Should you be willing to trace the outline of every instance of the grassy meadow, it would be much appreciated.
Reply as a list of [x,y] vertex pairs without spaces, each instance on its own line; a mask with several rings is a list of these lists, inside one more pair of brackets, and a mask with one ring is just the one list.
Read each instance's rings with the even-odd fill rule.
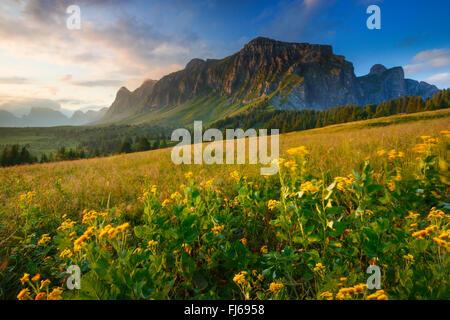
[[[171,148],[95,159],[0,168],[0,299],[253,299],[448,299],[448,232],[449,218],[447,161],[448,151],[449,109],[429,112],[375,119],[286,134],[280,137],[280,174],[266,178],[260,177],[258,165],[174,165],[170,158]],[[370,290],[365,286],[367,275],[364,270],[373,263],[382,267],[382,290]],[[82,269],[81,290],[67,290],[65,268],[74,264]]]

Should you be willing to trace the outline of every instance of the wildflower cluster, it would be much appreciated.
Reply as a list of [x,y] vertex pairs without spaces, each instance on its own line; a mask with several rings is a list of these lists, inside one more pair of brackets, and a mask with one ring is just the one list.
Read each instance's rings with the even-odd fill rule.
[[50,287],[51,281],[48,279],[40,281],[41,277],[39,273],[34,276],[30,279],[30,274],[25,273],[20,280],[22,285],[28,285],[29,287],[21,289],[17,296],[17,300],[61,300],[63,291],[61,288],[57,287],[53,288],[50,292]]

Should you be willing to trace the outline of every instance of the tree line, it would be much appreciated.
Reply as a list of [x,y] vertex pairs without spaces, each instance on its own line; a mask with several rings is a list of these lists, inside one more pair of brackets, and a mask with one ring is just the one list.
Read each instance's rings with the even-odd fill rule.
[[122,140],[117,139],[109,142],[106,149],[102,144],[99,149],[97,142],[81,144],[75,149],[62,146],[54,153],[43,153],[40,157],[34,156],[30,153],[27,146],[21,146],[17,144],[9,146],[5,146],[0,156],[0,166],[5,167],[25,164],[42,163],[92,158],[117,154],[139,152],[169,147],[167,140],[165,135],[156,135],[151,137],[141,136],[137,136],[133,138],[127,137]]
[[405,96],[401,97],[377,104],[369,104],[365,106],[351,105],[335,107],[327,110],[270,110],[269,101],[254,107],[245,112],[215,122],[209,127],[218,129],[235,128],[246,129],[253,128],[280,129],[281,133],[311,129],[337,124],[354,121],[364,120],[405,113],[413,113],[441,109],[450,107],[450,89],[441,90],[425,101],[421,97],[411,96]]
[[34,163],[39,160],[29,152],[26,146],[22,147],[16,144],[17,145],[7,146],[5,147],[0,155],[0,165],[5,167],[6,166],[11,166],[23,164],[29,164]]

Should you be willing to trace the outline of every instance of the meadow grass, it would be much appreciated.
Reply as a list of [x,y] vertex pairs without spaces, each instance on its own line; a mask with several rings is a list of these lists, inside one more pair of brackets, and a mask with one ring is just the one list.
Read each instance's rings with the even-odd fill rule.
[[[132,213],[139,209],[137,197],[147,185],[158,185],[162,192],[161,197],[165,197],[183,183],[185,172],[192,171],[200,184],[212,178],[216,184],[226,192],[232,192],[229,173],[236,170],[246,175],[258,177],[260,165],[174,165],[171,160],[171,148],[159,150],[100,158],[5,168],[0,168],[0,213],[14,215],[18,210],[17,200],[20,194],[30,191],[36,191],[41,207],[49,214],[61,215],[65,213],[75,215],[86,208],[101,209],[108,207],[118,207],[126,213]],[[360,169],[365,159],[371,159],[372,168],[379,169],[382,163],[376,156],[376,152],[381,149],[396,149],[405,151],[406,156],[403,164],[406,170],[416,156],[410,149],[420,140],[421,135],[434,135],[449,128],[450,110],[442,110],[417,114],[396,116],[331,126],[323,128],[285,134],[280,136],[280,157],[284,156],[287,149],[304,144],[311,152],[311,169],[316,175],[326,173],[331,176],[346,175],[353,169]]]
[[[310,177],[288,173],[285,182],[276,175],[266,180],[259,175],[260,165],[173,165],[171,158],[171,148],[110,157],[4,168],[0,169],[0,244],[2,248],[0,256],[0,273],[8,264],[8,255],[12,252],[30,252],[30,247],[38,249],[39,245],[30,245],[40,233],[50,231],[53,225],[69,217],[75,221],[79,221],[88,214],[84,210],[96,210],[100,212],[113,212],[119,222],[127,221],[136,225],[134,231],[137,237],[145,240],[150,231],[143,230],[156,222],[157,217],[172,220],[171,211],[160,211],[165,199],[178,199],[177,190],[185,188],[187,172],[191,186],[186,193],[186,201],[190,201],[197,209],[198,224],[210,224],[209,215],[226,214],[222,218],[236,229],[227,236],[227,246],[232,244],[235,238],[234,232],[245,229],[248,234],[250,260],[242,260],[243,266],[253,263],[261,245],[274,240],[287,245],[286,249],[293,260],[298,255],[291,249],[299,245],[310,246],[314,253],[317,240],[321,243],[321,254],[330,261],[330,254],[353,254],[355,252],[339,253],[341,243],[337,243],[335,248],[331,250],[328,243],[336,236],[334,231],[324,238],[320,235],[305,236],[302,228],[300,235],[291,237],[292,223],[294,217],[280,201],[271,199],[279,199],[285,184],[294,190],[300,188],[317,195],[318,188],[325,188],[336,176],[346,177],[353,171],[364,173],[366,160],[370,160],[371,175],[387,176],[383,188],[389,193],[393,173],[401,171],[401,180],[405,180],[405,186],[418,183],[417,172],[418,167],[417,153],[412,150],[414,146],[422,142],[424,136],[438,136],[443,130],[448,132],[450,112],[445,110],[417,114],[396,116],[331,126],[324,128],[280,135],[280,156],[289,158],[289,149],[305,145],[308,151],[308,170]],[[372,218],[362,223],[357,216],[350,217],[347,226],[361,229],[356,232],[352,243],[360,242],[357,237],[366,237],[367,229],[382,230],[393,217],[404,219],[408,198],[414,199],[414,206],[424,210],[431,210],[414,193],[410,194],[402,187],[405,192],[404,198],[370,198],[349,198],[337,196],[336,201],[342,201],[341,210],[346,206],[349,214],[355,209],[352,203],[365,202],[364,207],[377,202],[377,206],[384,215],[378,222]],[[296,283],[293,279],[283,278],[286,284],[294,287],[293,291],[276,291],[277,282],[271,282],[271,288],[257,294],[259,298],[276,298],[271,293],[278,292],[277,298],[307,297],[312,298],[322,290],[316,285],[306,284],[299,296],[295,289]],[[222,206],[213,193],[206,193],[204,205],[197,201],[196,185],[207,190],[212,184],[222,198],[237,199],[236,205],[231,205],[236,215],[232,217],[228,211],[204,211],[210,201],[213,209],[215,205]],[[171,283],[169,270],[154,281],[161,282],[153,286],[160,288],[155,297],[163,298],[178,297],[187,297],[199,284],[194,282],[192,289],[177,289],[169,294],[164,289],[167,283]],[[8,275],[7,283],[18,281],[20,269],[35,269],[46,265],[38,263],[41,255],[46,256],[55,246],[31,256],[29,265],[7,266],[12,270]],[[377,154],[381,149],[405,152],[401,160],[395,163],[395,170],[387,170],[386,159]],[[219,296],[212,294],[208,297],[203,292],[197,298],[238,298],[232,286],[224,286]],[[393,288],[393,293],[398,297],[420,297],[416,291],[403,284],[397,288]],[[448,162],[448,143],[434,146],[434,157]],[[234,280],[244,298],[249,298],[251,294],[240,281],[244,276],[237,274]],[[278,246],[254,266],[269,263],[281,251]],[[359,258],[362,269],[362,259],[367,262],[367,252],[373,257],[378,249],[372,249],[373,244],[368,244]],[[230,267],[226,271],[228,280],[222,278],[219,269],[211,271],[219,283],[230,280],[231,273],[237,271]],[[442,184],[430,176],[431,189],[447,194]],[[440,260],[433,271],[437,282],[441,281],[442,272],[441,267],[447,265]],[[258,228],[269,228],[267,234],[254,230],[261,220],[254,220],[259,214],[263,215],[262,219],[267,225]],[[273,221],[268,225],[267,200],[269,200],[269,211],[279,207],[280,215],[272,217]],[[319,275],[324,287],[336,288],[335,280]],[[174,232],[163,233],[164,224],[151,232],[160,237],[172,237]],[[442,288],[435,292],[424,292],[420,286],[422,297],[442,297]],[[408,243],[411,252],[423,252],[423,246],[419,243]],[[215,222],[212,234],[207,236],[215,238],[223,230],[221,225]],[[17,284],[11,284],[10,292],[0,292],[9,299],[16,294]],[[382,201],[389,201],[400,207],[393,211],[383,208]],[[59,238],[70,236],[58,234],[59,250],[72,240]],[[341,266],[333,272],[333,276],[355,269]],[[203,265],[199,258],[203,249],[200,245],[198,258],[191,257],[190,263]],[[212,238],[207,241],[199,233],[197,241],[205,241],[205,248],[213,244]],[[312,269],[320,256],[313,259],[307,251],[306,256],[312,259],[308,268]],[[317,208],[319,215],[328,212],[330,208],[323,203],[323,209]],[[217,260],[233,264],[233,257],[226,258],[222,256]],[[158,193],[152,191],[152,198],[141,194],[148,194],[152,186],[157,186]],[[180,207],[174,205],[173,210],[183,216],[191,210],[178,212]],[[333,218],[340,224],[336,209],[331,209]],[[312,177],[318,177],[311,185],[302,183]],[[116,297],[107,287],[104,297]],[[132,240],[127,254],[134,253],[132,245],[138,240]],[[324,221],[311,219],[320,229]],[[363,188],[378,190],[381,186],[368,185]],[[172,246],[179,240],[178,236],[167,242]],[[184,244],[187,253],[191,256],[191,245]],[[26,234],[28,229],[38,230],[38,234]],[[22,243],[20,249],[15,248],[16,240]],[[134,293],[129,296],[123,291],[124,297],[137,298]],[[34,217],[38,220],[26,220],[24,225],[24,217]],[[364,190],[351,188],[356,195]],[[245,216],[254,209],[256,216]],[[405,248],[399,246],[396,250],[403,253]],[[304,205],[308,206],[311,202],[305,198]],[[118,259],[107,263],[123,263]],[[195,268],[185,274],[193,275]],[[94,283],[100,279],[87,278]],[[292,168],[295,172],[301,161]],[[360,179],[358,183],[371,183]],[[107,227],[106,223],[94,227]],[[117,249],[122,250],[123,240]],[[424,163],[436,161],[429,158]],[[319,199],[314,198],[314,202],[319,204]],[[258,185],[265,190],[258,191]],[[90,247],[94,253],[97,247]],[[280,231],[274,233],[274,227]],[[315,293],[311,296],[311,287]],[[84,298],[93,298],[87,294]],[[386,245],[393,245],[387,240]],[[152,261],[157,265],[162,262]],[[293,273],[303,272],[299,269]],[[40,224],[45,227],[41,231]],[[298,204],[303,203],[300,198]],[[253,199],[247,204],[248,199]]]

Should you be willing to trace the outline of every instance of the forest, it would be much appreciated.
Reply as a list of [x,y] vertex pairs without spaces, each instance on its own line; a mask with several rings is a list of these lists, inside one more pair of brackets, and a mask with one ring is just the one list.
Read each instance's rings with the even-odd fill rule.
[[265,101],[246,111],[237,115],[213,122],[210,127],[222,129],[231,128],[241,128],[245,129],[262,127],[268,129],[280,129],[280,133],[305,130],[323,127],[331,125],[355,121],[365,120],[400,114],[409,114],[418,112],[429,111],[447,108],[450,106],[450,89],[446,89],[440,91],[425,101],[421,97],[409,96],[405,96],[377,104],[371,104],[364,106],[353,105],[341,106],[322,111],[314,110],[271,110],[268,105],[269,101]]

